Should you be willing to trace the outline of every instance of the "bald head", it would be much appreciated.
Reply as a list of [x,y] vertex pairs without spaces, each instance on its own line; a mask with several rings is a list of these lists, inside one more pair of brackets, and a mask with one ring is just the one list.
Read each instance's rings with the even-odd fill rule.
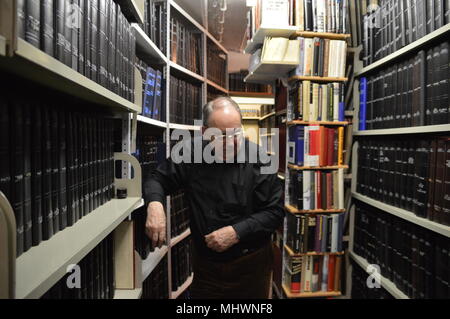
[[204,125],[208,127],[214,127],[218,128],[223,131],[227,128],[237,128],[241,127],[242,118],[240,109],[236,102],[234,102],[231,98],[225,97],[220,97],[206,104],[203,109],[203,117]]

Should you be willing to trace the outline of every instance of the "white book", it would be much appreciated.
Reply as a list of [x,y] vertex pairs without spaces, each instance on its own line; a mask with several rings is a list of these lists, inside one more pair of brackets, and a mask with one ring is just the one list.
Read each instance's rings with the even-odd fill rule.
[[309,115],[310,96],[311,82],[309,81],[304,81],[303,84],[302,88],[303,92],[302,91],[303,103],[303,119],[304,121],[308,121],[310,120]]
[[332,1],[335,1],[333,0],[326,0],[327,12],[326,11],[327,19],[327,24],[326,28],[327,32],[331,32],[332,31],[331,26],[332,28],[332,13],[331,15],[332,9]]
[[306,291],[304,290],[305,288],[306,275],[307,261],[307,257],[309,256],[303,256],[302,258],[302,262],[301,279],[301,287],[300,291],[302,292]]
[[267,47],[265,53],[264,61],[271,62],[279,62],[283,61],[284,56],[285,56],[289,41],[290,40],[286,38],[276,37],[275,38],[271,38],[268,42]]
[[316,32],[317,32],[317,0],[312,0],[312,6],[313,22],[313,31]]
[[314,173],[310,171],[303,171],[303,209],[306,210],[312,209],[311,206],[311,173]]
[[306,256],[306,271],[305,275],[304,288],[303,292],[311,292],[312,276],[313,271],[312,258],[314,256]]
[[341,41],[341,61],[339,65],[340,65],[340,77],[345,77],[346,62],[346,58],[347,42],[345,41]]
[[282,61],[288,63],[299,64],[300,46],[300,41],[298,40],[288,40],[288,46],[287,46],[285,54]]
[[326,10],[326,5],[325,0],[317,0],[314,2],[318,3],[316,4],[317,18],[317,32],[325,32]]
[[326,293],[328,286],[328,260],[329,255],[324,255],[323,259],[322,270],[322,276],[321,287],[321,291],[325,291]]
[[339,104],[340,88],[339,83],[333,83],[333,121],[338,121],[339,119]]
[[335,40],[330,40],[329,43],[329,50],[330,54],[329,56],[328,71],[328,75],[329,77],[333,77],[333,67],[335,63],[335,58],[333,58],[333,54],[330,53],[335,52],[336,52],[335,44]]
[[331,242],[331,251],[329,252],[336,252],[338,251],[337,246],[338,248],[339,231],[338,233],[339,225],[339,215],[337,214],[335,214],[331,216],[332,218],[332,228],[331,237],[332,235]]
[[313,39],[311,38],[305,38],[304,43],[304,66],[303,68],[305,77],[306,76],[311,76],[312,74],[313,54]]
[[318,83],[314,83],[312,87],[313,91],[313,97],[312,102],[310,106],[310,121],[317,121],[318,119],[318,115],[319,95],[319,85]]
[[304,31],[304,5],[303,0],[295,0],[295,11],[296,9],[295,16],[295,25],[298,27],[299,31]]
[[342,31],[345,35],[347,32],[347,20],[348,4],[348,0],[342,0],[343,2],[343,11],[342,15],[343,24]]
[[338,188],[339,192],[338,197],[339,197],[338,202],[338,209],[344,209],[344,171],[341,167],[341,169],[338,169]]
[[338,0],[331,0],[331,32],[334,33],[336,32],[336,1]]
[[289,0],[262,0],[261,3],[261,26],[268,27],[282,27],[289,26],[289,17],[290,9]]

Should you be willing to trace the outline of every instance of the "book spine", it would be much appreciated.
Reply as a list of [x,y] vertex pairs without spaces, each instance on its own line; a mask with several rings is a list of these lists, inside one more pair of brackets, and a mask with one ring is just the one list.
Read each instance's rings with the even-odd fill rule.
[[40,3],[40,10],[41,30],[40,35],[41,49],[46,53],[51,56],[55,56],[55,49],[54,44],[55,46],[54,31],[54,0],[41,0]]
[[41,9],[39,0],[29,0],[25,2],[25,40],[37,48],[41,48],[40,35],[41,24],[40,17],[40,11]]

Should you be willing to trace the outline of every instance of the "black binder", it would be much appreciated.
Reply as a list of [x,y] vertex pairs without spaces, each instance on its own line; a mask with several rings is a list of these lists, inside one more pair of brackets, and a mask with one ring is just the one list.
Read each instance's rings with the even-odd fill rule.
[[61,229],[60,224],[60,214],[59,209],[60,205],[59,201],[60,187],[59,182],[60,178],[59,173],[59,149],[58,132],[59,134],[58,125],[58,114],[55,108],[50,109],[51,115],[51,198],[53,213],[53,230],[55,235]]
[[18,0],[16,1],[17,9],[17,34],[19,38],[25,39],[25,34],[26,22],[25,18],[26,14],[26,1],[24,0]]
[[24,130],[23,134],[24,138],[24,177],[23,175],[24,183],[24,251],[27,251],[32,245],[32,227],[31,186],[31,112],[30,105],[24,104],[23,112],[24,124]]
[[54,232],[53,227],[54,220],[51,196],[52,189],[51,185],[52,177],[51,173],[52,169],[51,142],[51,121],[50,110],[46,107],[42,107],[42,120],[43,134],[41,144],[42,142],[42,198],[43,230],[43,240],[47,240],[51,238]]
[[65,6],[66,0],[55,0],[55,40],[55,57],[60,61],[64,63],[64,59],[65,37]]
[[40,4],[39,0],[27,0],[25,7],[26,7],[25,14],[26,12],[25,19],[25,40],[30,43],[35,47],[40,48]]
[[41,10],[40,14],[41,20],[41,31],[40,33],[41,37],[40,42],[41,40],[41,49],[49,55],[54,57],[55,53],[54,26],[54,0],[41,0]]

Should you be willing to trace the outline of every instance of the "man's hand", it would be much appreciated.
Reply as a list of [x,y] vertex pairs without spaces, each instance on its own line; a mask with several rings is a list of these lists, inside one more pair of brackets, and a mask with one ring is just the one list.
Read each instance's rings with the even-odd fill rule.
[[239,242],[239,240],[236,232],[232,226],[226,226],[211,233],[205,236],[205,241],[208,247],[212,249],[217,252],[222,252],[226,250],[235,244]]
[[147,210],[147,218],[145,228],[146,226],[146,233],[152,242],[152,247],[161,247],[165,243],[166,237],[166,219],[164,210],[163,205],[159,202],[154,201],[149,203]]

